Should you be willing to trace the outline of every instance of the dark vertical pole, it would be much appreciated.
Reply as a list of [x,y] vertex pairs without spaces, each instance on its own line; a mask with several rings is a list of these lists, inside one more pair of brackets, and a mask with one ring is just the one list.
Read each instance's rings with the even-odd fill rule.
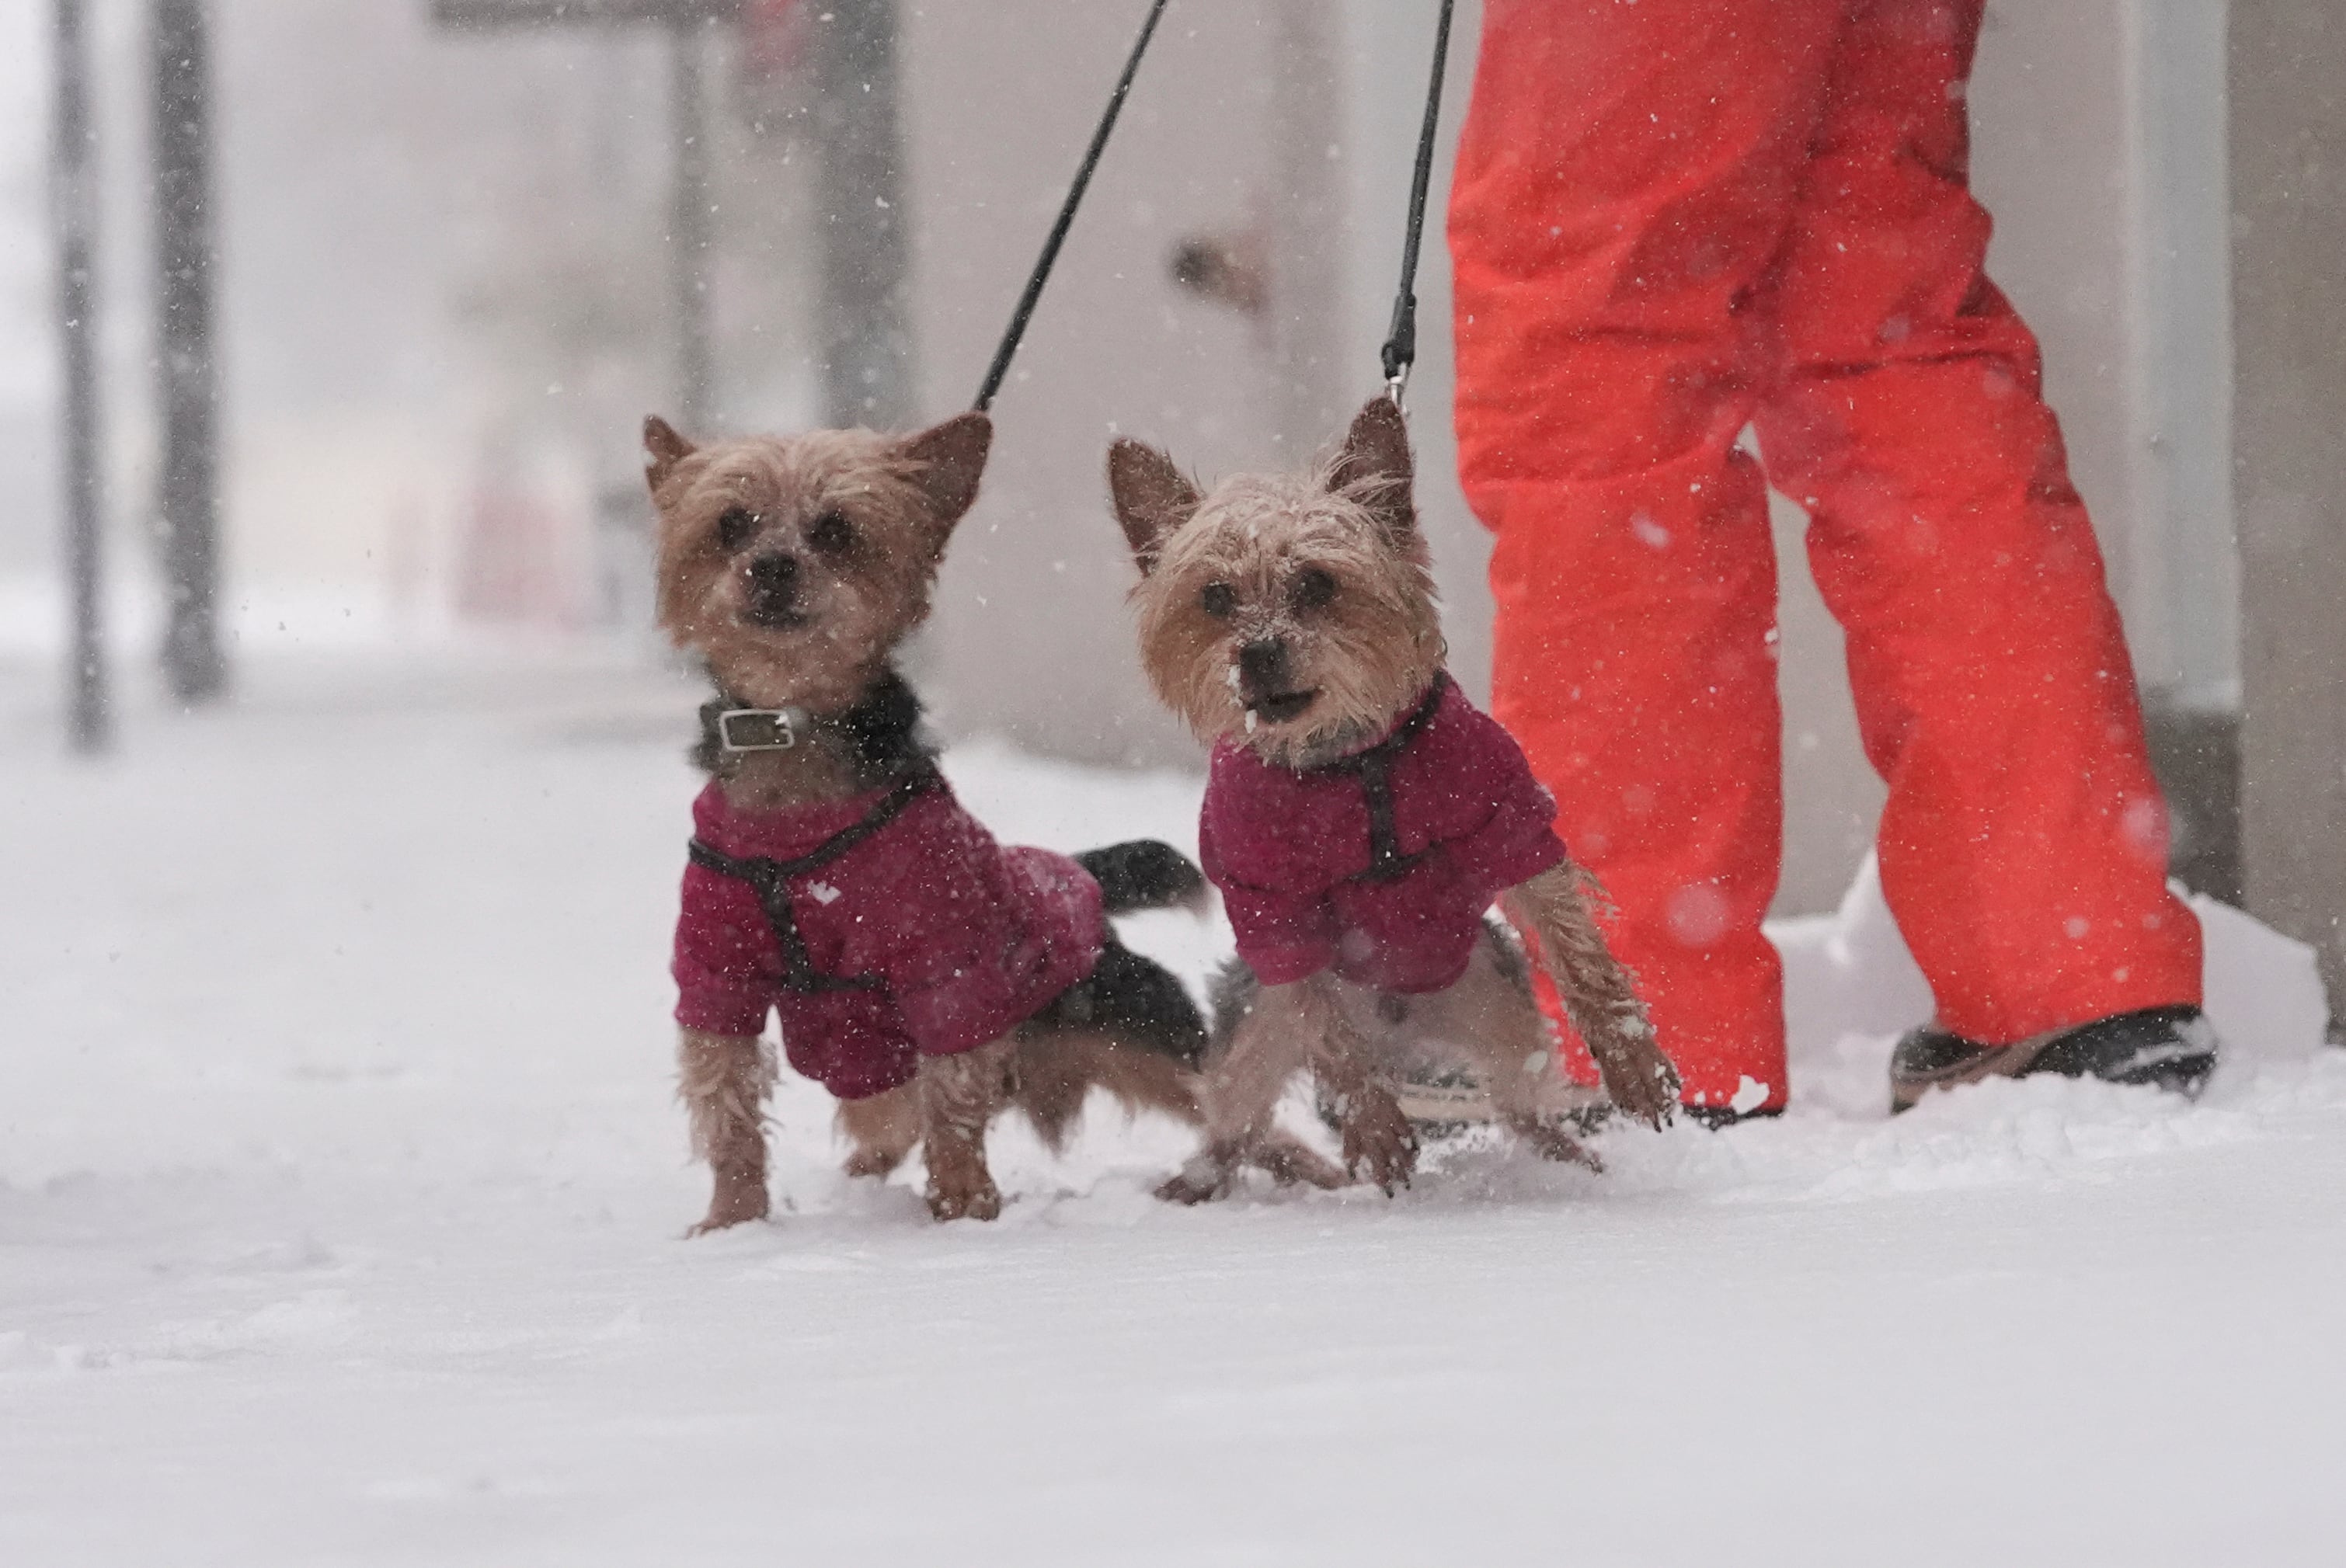
[[2338,76],[2346,56],[2346,18],[2335,0],[2269,0],[2229,8],[2237,514],[2242,575],[2241,830],[2245,888],[2249,911],[2317,951],[2335,1018],[2346,1017],[2346,493],[2339,485],[2339,438],[2346,419],[2346,107]]
[[88,107],[87,54],[83,0],[56,0],[53,210],[56,239],[57,304],[62,358],[61,444],[66,555],[71,611],[67,699],[69,745],[77,752],[96,752],[107,747],[110,730],[101,618],[101,534],[103,504],[93,280],[97,199],[94,139]]
[[158,333],[163,428],[160,529],[168,609],[163,659],[170,689],[184,702],[216,697],[226,682],[218,626],[219,536],[217,379],[213,354],[215,249],[211,204],[209,63],[205,0],[151,0],[150,31],[153,100],[153,168],[159,321]]
[[713,373],[707,263],[710,240],[710,167],[704,83],[705,32],[698,23],[687,20],[676,23],[672,35],[671,109],[673,117],[674,183],[670,243],[673,270],[678,417],[684,428],[697,436],[706,433],[713,412]]
[[897,34],[895,0],[831,0],[816,24],[818,174],[818,221],[822,225],[821,277],[822,361],[825,423],[835,427],[903,425],[913,411],[911,351],[906,297],[906,216],[898,105]]

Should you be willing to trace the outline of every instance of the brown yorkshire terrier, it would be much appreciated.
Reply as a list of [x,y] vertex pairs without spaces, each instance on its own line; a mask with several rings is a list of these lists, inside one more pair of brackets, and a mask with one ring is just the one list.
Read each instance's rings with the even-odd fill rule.
[[[1124,844],[1073,859],[996,842],[954,799],[918,728],[919,705],[890,663],[899,644],[925,616],[942,550],[977,493],[992,433],[984,414],[966,414],[907,438],[849,430],[693,445],[657,417],[647,422],[648,476],[658,514],[658,616],[675,643],[702,657],[717,686],[696,758],[713,777],[699,800],[676,946],[681,1078],[696,1151],[715,1176],[705,1231],[768,1214],[764,1108],[777,1068],[761,1037],[770,1011],[780,1013],[785,1056],[838,1095],[851,1174],[884,1176],[921,1145],[936,1217],[993,1217],[1001,1204],[984,1150],[990,1121],[1015,1104],[1056,1148],[1093,1087],[1196,1125],[1203,1019],[1174,976],[1118,943],[1105,916],[1198,901],[1204,885],[1194,865],[1161,843]],[[1311,1156],[1298,1148],[1283,1167],[1312,1178]]]
[[1600,1069],[1612,1107],[1658,1127],[1669,1120],[1678,1086],[1626,972],[1608,952],[1592,906],[1601,896],[1553,832],[1553,806],[1512,739],[1449,682],[1426,549],[1413,509],[1412,458],[1400,410],[1382,397],[1361,412],[1338,452],[1308,474],[1237,476],[1204,495],[1158,450],[1120,439],[1108,459],[1116,510],[1144,576],[1136,592],[1143,663],[1154,689],[1216,751],[1200,825],[1206,873],[1221,889],[1249,973],[1229,985],[1205,1072],[1206,1145],[1159,1196],[1191,1203],[1224,1194],[1297,1072],[1312,1069],[1340,1127],[1346,1166],[1392,1192],[1414,1173],[1417,1140],[1394,1095],[1396,1074],[1414,1066],[1464,1067],[1483,1084],[1499,1120],[1545,1156],[1596,1164],[1566,1128],[1586,1115],[1586,1095],[1561,1074],[1522,967],[1484,918],[1494,899],[1533,943]]

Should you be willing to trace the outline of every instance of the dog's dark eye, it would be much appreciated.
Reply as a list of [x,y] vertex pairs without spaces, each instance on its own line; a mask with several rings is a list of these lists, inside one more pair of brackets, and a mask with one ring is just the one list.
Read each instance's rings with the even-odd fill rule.
[[745,508],[733,506],[719,515],[717,525],[717,539],[721,548],[729,553],[737,551],[749,542],[758,529],[759,520],[757,514]]
[[1337,583],[1331,574],[1319,567],[1307,567],[1295,575],[1290,590],[1291,605],[1299,611],[1308,611],[1323,607],[1332,601],[1337,593]]
[[1206,585],[1199,593],[1199,605],[1206,614],[1218,619],[1226,618],[1234,613],[1237,606],[1237,596],[1234,589],[1226,583],[1215,582]]
[[853,546],[856,537],[853,524],[838,511],[828,511],[817,516],[808,529],[806,537],[810,547],[821,554],[834,555],[842,554]]

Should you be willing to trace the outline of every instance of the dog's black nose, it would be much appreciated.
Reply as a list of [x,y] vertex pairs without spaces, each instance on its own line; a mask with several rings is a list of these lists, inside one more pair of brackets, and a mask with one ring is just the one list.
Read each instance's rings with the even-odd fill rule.
[[788,589],[794,585],[800,568],[800,561],[793,555],[776,554],[756,557],[748,567],[750,584],[755,587]]
[[1260,638],[1242,644],[1238,652],[1239,672],[1244,681],[1259,692],[1278,692],[1285,690],[1288,678],[1289,651],[1287,644],[1279,638]]
[[769,554],[753,558],[746,566],[747,607],[750,618],[763,623],[785,622],[794,615],[794,600],[801,564],[796,556],[783,554]]

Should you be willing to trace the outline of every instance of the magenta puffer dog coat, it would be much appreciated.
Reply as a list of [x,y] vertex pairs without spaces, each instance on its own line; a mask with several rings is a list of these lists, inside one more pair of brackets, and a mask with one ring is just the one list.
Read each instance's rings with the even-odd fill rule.
[[1107,935],[1099,884],[1073,860],[1041,849],[1003,846],[961,806],[942,777],[924,765],[887,788],[847,801],[761,812],[735,809],[714,781],[696,799],[694,859],[686,871],[671,971],[680,991],[675,1019],[686,1027],[740,1037],[761,1033],[770,1009],[779,1012],[785,1055],[794,1069],[849,1100],[909,1083],[923,1055],[953,1054],[1001,1037],[1092,972]]
[[1242,956],[1264,983],[1291,983],[1330,967],[1344,979],[1392,993],[1443,990],[1464,974],[1495,895],[1566,860],[1566,847],[1553,828],[1554,805],[1511,735],[1473,705],[1445,675],[1439,675],[1419,705],[1378,742],[1326,765],[1300,771],[1269,763],[1234,738],[1215,748],[1201,818],[1201,865],[1222,893]]

